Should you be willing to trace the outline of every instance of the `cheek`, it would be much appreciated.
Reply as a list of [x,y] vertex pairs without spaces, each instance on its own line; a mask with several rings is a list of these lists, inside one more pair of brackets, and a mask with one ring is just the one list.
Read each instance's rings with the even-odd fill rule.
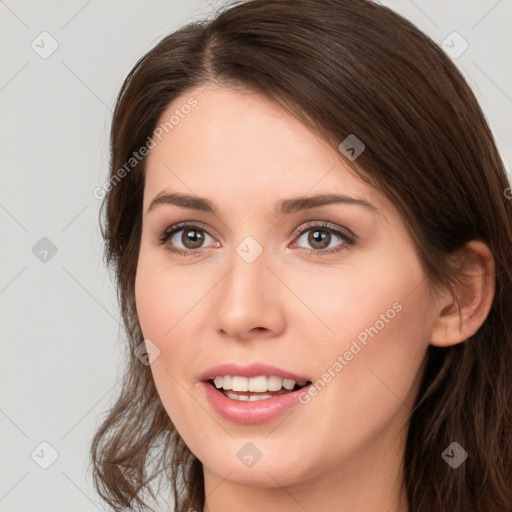
[[357,339],[363,347],[370,345],[370,340],[385,339],[388,346],[394,344],[404,344],[409,347],[415,338],[422,343],[421,329],[428,330],[427,308],[429,299],[425,284],[425,277],[419,263],[412,255],[404,254],[401,260],[394,251],[382,252],[376,257],[363,257],[349,268],[306,270],[293,269],[284,274],[284,281],[293,283],[293,290],[296,296],[302,299],[303,304],[290,314],[288,320],[291,329],[297,324],[302,324],[305,329],[303,337],[313,349],[325,347],[325,352],[350,349],[351,341]]
[[189,368],[194,354],[194,340],[197,336],[197,330],[201,320],[194,316],[194,305],[198,303],[201,292],[196,285],[192,291],[187,291],[186,280],[181,280],[178,273],[160,272],[153,266],[140,265],[136,276],[135,290],[137,313],[144,338],[152,341],[159,348],[159,357],[150,365],[158,389],[162,385],[167,389],[175,389],[179,382],[184,382],[186,369]]
[[198,334],[204,331],[204,315],[197,315],[198,308],[205,307],[201,300],[212,286],[203,275],[201,279],[184,268],[166,268],[162,266],[162,260],[157,258],[148,251],[141,250],[135,282],[135,299],[138,318],[144,338],[150,340],[158,347],[159,355],[150,366],[157,390],[164,407],[177,429],[186,428],[187,422],[186,418],[197,416],[200,412],[196,403],[185,389],[189,387],[191,379],[190,370],[195,367],[194,362],[196,355]]
[[145,337],[170,342],[176,332],[184,329],[190,322],[188,315],[193,314],[194,308],[201,307],[200,302],[212,285],[208,280],[208,276],[202,273],[200,279],[197,272],[185,267],[171,267],[166,264],[165,257],[161,252],[142,249],[139,258],[135,283],[135,295],[137,312],[141,327]]
[[[308,305],[322,320],[322,328],[310,343],[308,358],[314,366],[318,392],[305,407],[311,407],[311,414],[318,418],[319,428],[325,437],[331,434],[332,425],[338,425],[341,439],[367,439],[388,424],[398,412],[405,421],[414,401],[423,362],[428,344],[430,321],[428,315],[429,295],[423,272],[417,260],[411,257],[393,264],[391,258],[384,266],[387,270],[383,273],[377,265],[366,265],[366,272],[343,273],[339,280],[315,279],[316,287],[297,291],[308,298]],[[336,407],[326,407],[336,403]]]

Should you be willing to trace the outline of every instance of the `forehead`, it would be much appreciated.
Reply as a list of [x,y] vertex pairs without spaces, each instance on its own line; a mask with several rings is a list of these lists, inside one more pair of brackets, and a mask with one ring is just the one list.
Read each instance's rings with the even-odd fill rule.
[[277,103],[257,93],[236,91],[225,88],[211,86],[205,89],[195,89],[182,94],[169,105],[159,121],[160,139],[153,137],[156,144],[150,152],[146,163],[145,210],[153,197],[164,190],[224,199],[244,204],[312,193],[344,193],[366,198],[371,202],[383,201],[381,194],[350,171],[340,155],[330,145]]

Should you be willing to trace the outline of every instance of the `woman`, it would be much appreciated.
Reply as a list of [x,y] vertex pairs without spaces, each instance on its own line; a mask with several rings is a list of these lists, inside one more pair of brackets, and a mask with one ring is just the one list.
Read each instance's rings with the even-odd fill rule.
[[133,67],[119,95],[113,119],[111,176],[104,190],[104,225],[107,262],[113,265],[131,354],[121,394],[93,440],[92,455],[95,483],[102,497],[116,509],[144,509],[153,479],[162,474],[173,491],[176,511],[276,510],[427,511],[512,511],[511,377],[508,367],[512,357],[512,205],[505,192],[510,186],[490,131],[476,99],[454,65],[433,42],[397,14],[365,0],[253,0],[232,5],[207,22],[190,24],[165,38]]

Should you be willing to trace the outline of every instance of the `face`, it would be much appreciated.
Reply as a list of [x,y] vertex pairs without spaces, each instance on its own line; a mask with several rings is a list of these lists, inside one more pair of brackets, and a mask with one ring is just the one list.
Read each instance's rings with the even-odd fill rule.
[[343,157],[278,105],[258,95],[214,87],[187,92],[171,104],[160,121],[165,122],[179,109],[179,120],[156,140],[147,160],[143,207],[143,225],[136,280],[136,303],[141,329],[157,356],[150,366],[162,403],[181,437],[203,464],[206,474],[224,476],[231,482],[260,487],[293,486],[338,475],[349,467],[375,466],[375,461],[397,458],[404,440],[404,430],[416,393],[433,320],[427,283],[411,238],[391,201],[348,170]]

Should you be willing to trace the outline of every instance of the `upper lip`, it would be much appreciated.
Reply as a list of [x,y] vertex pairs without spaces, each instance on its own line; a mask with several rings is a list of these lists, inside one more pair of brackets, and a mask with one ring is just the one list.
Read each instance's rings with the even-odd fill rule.
[[201,374],[199,378],[202,381],[207,381],[213,379],[218,376],[243,376],[247,378],[261,376],[276,376],[285,379],[293,379],[295,382],[308,381],[312,380],[309,377],[300,375],[278,367],[260,362],[254,362],[247,365],[243,365],[234,363],[226,362],[210,368]]

